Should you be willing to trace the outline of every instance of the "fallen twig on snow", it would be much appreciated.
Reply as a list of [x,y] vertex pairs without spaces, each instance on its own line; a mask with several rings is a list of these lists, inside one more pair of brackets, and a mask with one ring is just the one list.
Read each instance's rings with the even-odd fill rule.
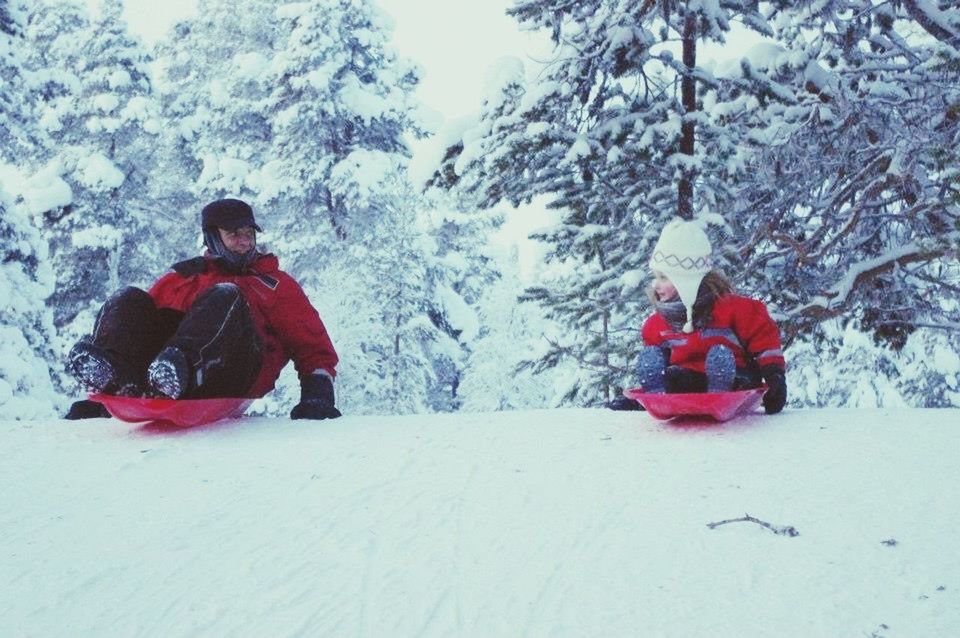
[[751,516],[746,513],[743,518],[730,519],[706,524],[711,530],[721,525],[738,522],[750,522],[755,523],[773,531],[775,534],[793,537],[798,536],[799,532],[792,526],[775,526]]

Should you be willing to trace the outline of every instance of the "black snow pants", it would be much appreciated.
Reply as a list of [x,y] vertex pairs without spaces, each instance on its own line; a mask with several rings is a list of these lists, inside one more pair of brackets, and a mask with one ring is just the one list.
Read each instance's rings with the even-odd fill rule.
[[92,337],[93,344],[107,351],[123,366],[145,382],[147,368],[162,349],[172,346],[184,353],[190,368],[191,380],[185,399],[244,396],[258,376],[261,366],[261,346],[248,303],[236,285],[225,283],[216,285],[201,293],[186,313],[167,308],[158,309],[149,293],[135,287],[123,288],[106,301],[97,318]]

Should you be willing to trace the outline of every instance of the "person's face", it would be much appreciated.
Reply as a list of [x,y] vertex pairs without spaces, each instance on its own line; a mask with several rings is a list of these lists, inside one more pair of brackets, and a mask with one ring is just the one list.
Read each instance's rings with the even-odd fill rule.
[[256,230],[252,227],[246,226],[233,230],[218,228],[220,237],[226,249],[235,254],[244,254],[256,247]]
[[659,271],[654,271],[653,289],[659,302],[668,301],[674,299],[677,295],[677,291],[674,285],[666,275]]

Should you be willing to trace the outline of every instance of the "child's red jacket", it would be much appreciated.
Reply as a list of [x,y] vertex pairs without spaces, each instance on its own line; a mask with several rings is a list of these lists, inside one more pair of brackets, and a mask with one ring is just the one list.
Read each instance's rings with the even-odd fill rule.
[[699,372],[704,372],[706,355],[710,347],[718,344],[727,346],[733,351],[738,369],[748,368],[751,360],[759,366],[775,365],[785,368],[778,327],[768,314],[766,307],[762,302],[734,294],[726,294],[717,299],[713,307],[711,319],[706,326],[691,333],[683,333],[681,328],[674,329],[662,314],[657,312],[646,320],[642,329],[642,337],[645,345],[661,346],[670,348],[670,365],[677,365]]

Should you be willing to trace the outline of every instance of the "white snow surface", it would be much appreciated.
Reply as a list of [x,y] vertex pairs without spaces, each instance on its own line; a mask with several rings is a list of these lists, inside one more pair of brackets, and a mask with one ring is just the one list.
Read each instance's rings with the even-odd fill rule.
[[[324,422],[247,418],[176,432],[115,421],[0,421],[0,635],[7,636],[714,636],[960,636],[960,464],[956,463],[959,410],[822,410],[750,415],[728,423],[655,421],[645,413],[568,409],[475,414],[343,418]],[[794,526],[799,536],[779,535],[752,521],[707,526],[747,514],[775,526]]]

